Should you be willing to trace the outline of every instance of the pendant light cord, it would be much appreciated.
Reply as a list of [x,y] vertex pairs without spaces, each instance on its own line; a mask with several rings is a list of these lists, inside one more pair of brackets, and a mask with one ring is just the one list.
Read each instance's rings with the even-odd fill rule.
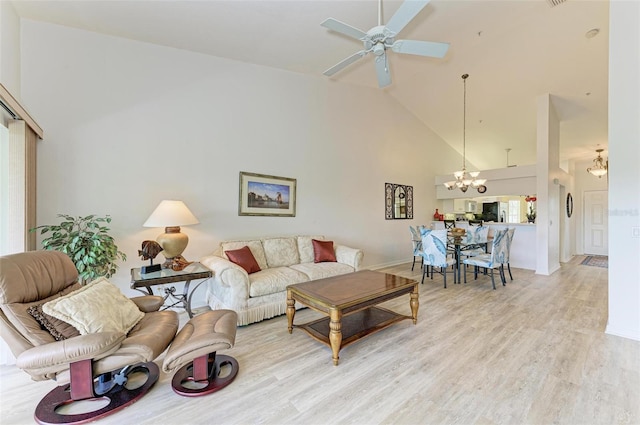
[[462,76],[464,88],[463,97],[463,171],[467,170],[466,169],[466,80],[469,75],[464,73]]

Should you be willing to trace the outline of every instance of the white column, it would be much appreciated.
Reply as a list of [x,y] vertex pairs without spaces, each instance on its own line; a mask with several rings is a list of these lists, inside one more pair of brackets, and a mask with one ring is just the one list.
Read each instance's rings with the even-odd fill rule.
[[536,274],[549,275],[559,269],[559,248],[560,192],[558,184],[554,183],[554,179],[559,179],[561,175],[559,165],[559,127],[560,123],[552,103],[550,94],[545,94],[537,97],[537,157],[536,176],[537,190],[536,244],[536,253],[537,259]]
[[640,260],[640,187],[640,95],[640,1],[610,1],[609,70],[609,268],[608,321],[606,332],[640,341]]

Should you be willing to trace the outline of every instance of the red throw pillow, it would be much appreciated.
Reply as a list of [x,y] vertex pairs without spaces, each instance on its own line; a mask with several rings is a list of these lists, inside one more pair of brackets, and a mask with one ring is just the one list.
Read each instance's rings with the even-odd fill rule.
[[327,262],[337,262],[333,246],[333,241],[323,241],[312,239],[312,241],[314,252],[314,263]]
[[248,246],[244,246],[244,247],[236,250],[232,250],[224,251],[227,256],[228,256],[229,260],[245,269],[249,274],[256,272],[261,271],[261,270],[252,253]]

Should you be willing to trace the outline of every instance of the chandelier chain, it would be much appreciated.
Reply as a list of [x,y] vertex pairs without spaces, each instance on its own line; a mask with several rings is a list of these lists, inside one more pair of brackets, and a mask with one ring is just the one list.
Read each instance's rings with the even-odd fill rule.
[[486,179],[482,179],[478,178],[479,172],[477,171],[471,172],[467,174],[466,169],[466,80],[469,76],[469,74],[462,74],[463,84],[463,162],[462,170],[454,173],[455,180],[444,183],[445,187],[449,190],[459,189],[463,192],[467,191],[469,187],[477,189],[479,193],[484,193],[487,189],[485,185]]
[[466,170],[466,79],[468,78],[468,74],[462,74],[464,90],[463,88],[463,170]]

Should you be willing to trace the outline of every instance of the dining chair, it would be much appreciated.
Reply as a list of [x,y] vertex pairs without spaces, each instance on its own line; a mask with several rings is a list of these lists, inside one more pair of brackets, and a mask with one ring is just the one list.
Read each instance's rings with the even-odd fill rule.
[[454,237],[448,232],[452,229],[456,227],[456,221],[454,220],[444,220],[444,228],[448,231],[447,234],[447,251],[450,253],[455,253],[455,250]]
[[[506,282],[504,278],[502,265],[504,264],[507,250],[507,228],[500,230],[496,230],[494,233],[491,252],[487,254],[478,255],[473,257],[469,257],[463,260],[463,264],[467,265],[474,266],[474,279],[477,279],[478,273],[478,268],[483,268],[491,271],[490,273],[493,289],[496,290],[493,269],[498,269],[503,286],[505,286]],[[465,267],[464,281],[466,284],[467,278],[466,269]]]
[[482,226],[483,224],[483,220],[469,220],[468,223],[469,227],[478,226]]
[[467,229],[466,236],[465,234],[466,240],[465,241],[468,248],[461,250],[461,254],[466,257],[470,257],[485,254],[487,253],[488,233],[490,229],[486,226],[475,226]]
[[[515,227],[511,227],[513,228],[508,228],[507,233],[507,247],[506,251],[505,260],[510,277],[510,278],[513,282],[513,279],[510,267],[510,251],[514,234],[515,232]],[[504,263],[502,266],[502,273],[503,277],[505,276],[504,271]]]
[[[424,283],[425,274],[429,274],[429,268],[432,280],[435,272],[442,275],[444,279],[444,288],[447,288],[446,283],[447,269],[454,266],[457,261],[453,258],[448,256],[447,249],[447,230],[432,230],[424,228],[420,231],[422,243],[423,274],[421,283]],[[452,268],[451,272],[454,277],[454,283],[456,283],[455,270]]]
[[416,257],[422,257],[422,243],[421,238],[419,232],[419,227],[414,228],[413,226],[409,225],[409,229],[412,237],[413,251],[413,255],[412,272],[414,269]]

